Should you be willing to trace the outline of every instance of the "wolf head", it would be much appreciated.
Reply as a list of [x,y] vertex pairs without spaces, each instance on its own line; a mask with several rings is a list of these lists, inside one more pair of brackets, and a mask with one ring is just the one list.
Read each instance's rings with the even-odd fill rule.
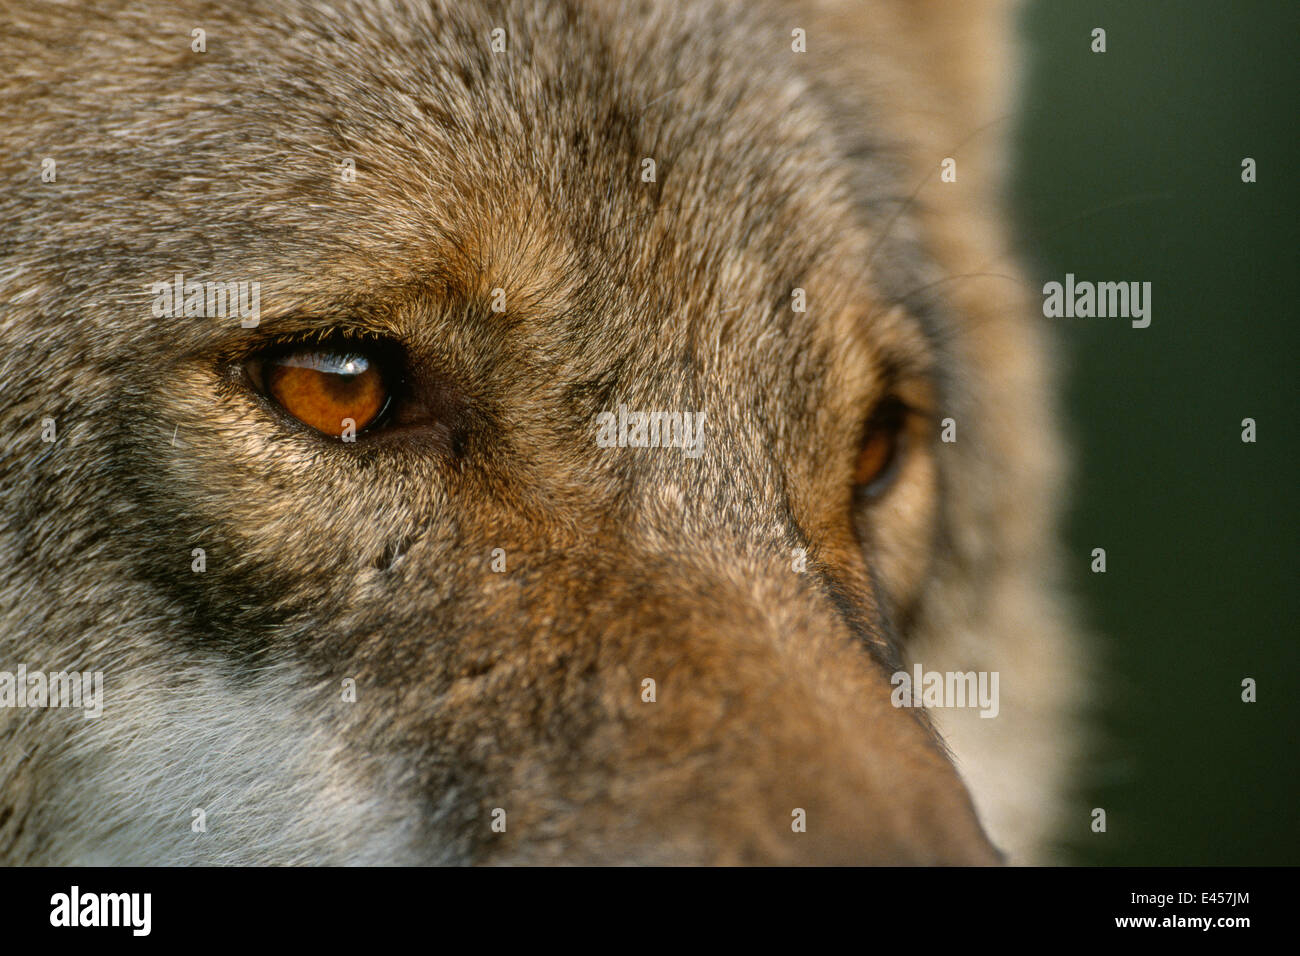
[[[1071,751],[1077,662],[1052,589],[1056,451],[1043,343],[1006,256],[996,205],[1004,25],[1000,6],[878,2],[861,9],[702,3],[285,3],[236,8],[208,3],[18,4],[0,47],[6,186],[0,197],[1,433],[0,670],[103,672],[103,716],[41,706],[0,708],[0,840],[11,860],[43,862],[814,862],[969,863],[1039,859],[1047,852]],[[378,416],[327,429],[267,378],[304,357],[373,370]],[[900,706],[898,674],[925,671],[998,674],[998,715]],[[354,393],[327,386],[311,401],[335,415]]]

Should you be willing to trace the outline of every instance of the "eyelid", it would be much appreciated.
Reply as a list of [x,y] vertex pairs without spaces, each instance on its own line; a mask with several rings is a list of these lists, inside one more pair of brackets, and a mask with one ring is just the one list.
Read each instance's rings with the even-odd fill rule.
[[351,350],[314,349],[301,351],[290,351],[274,356],[273,361],[277,364],[292,367],[307,368],[344,375],[354,375],[361,374],[370,369],[373,363],[367,356]]
[[395,386],[405,380],[405,357],[392,340],[374,336],[345,333],[337,335],[319,333],[298,338],[274,337],[226,357],[222,363],[228,368],[245,372],[252,385],[263,391],[265,367],[270,363],[318,369],[344,374],[339,368],[341,361],[356,360],[368,363],[358,373],[375,365],[390,384]]
[[909,402],[894,392],[890,392],[876,404],[865,424],[863,434],[863,442],[870,438],[873,430],[879,428],[890,428],[901,432],[917,412]]

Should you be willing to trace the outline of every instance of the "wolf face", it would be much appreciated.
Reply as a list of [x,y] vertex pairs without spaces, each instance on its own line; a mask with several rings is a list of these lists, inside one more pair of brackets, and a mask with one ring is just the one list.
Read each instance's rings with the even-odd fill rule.
[[[103,672],[102,717],[46,707],[0,707],[0,844],[12,862],[521,863],[984,863],[1045,857],[1073,747],[1078,661],[1052,589],[1056,450],[1041,338],[1015,280],[987,274],[1007,245],[996,218],[996,154],[974,132],[1001,110],[998,10],[880,2],[869,10],[706,4],[288,2],[233,9],[204,3],[18,4],[0,49],[6,164],[0,211],[4,527],[0,531],[0,670]],[[898,672],[996,673],[998,714],[899,707]],[[941,183],[940,161],[953,155],[960,175]]]

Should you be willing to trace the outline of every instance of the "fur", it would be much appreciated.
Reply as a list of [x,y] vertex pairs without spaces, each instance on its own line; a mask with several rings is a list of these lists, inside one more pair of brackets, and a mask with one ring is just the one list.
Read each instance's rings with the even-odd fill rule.
[[[6,145],[0,206],[0,495],[0,668],[103,670],[105,714],[95,721],[65,710],[0,709],[0,855],[14,863],[978,863],[1051,860],[1078,748],[1082,654],[1056,583],[1055,516],[1062,472],[1048,343],[1013,267],[988,268],[1009,244],[998,205],[1010,72],[1004,4],[878,1],[867,4],[503,2],[0,2],[0,125]],[[241,378],[240,364],[266,346],[338,333],[399,346],[410,366],[415,425],[345,444],[296,425]],[[878,503],[854,504],[850,479],[869,412],[893,389],[921,415],[894,486]],[[916,661],[928,669],[1001,672],[1000,716],[893,708],[889,674]],[[261,324],[150,315],[150,284],[173,276],[261,282]],[[704,452],[596,447],[595,418],[619,406],[707,413]],[[939,162],[956,157],[958,182],[940,183]],[[808,53],[791,51],[792,29],[807,30]],[[206,30],[207,52],[191,52],[193,28]],[[40,180],[43,158],[56,159],[57,181]],[[958,440],[939,441],[939,422],[951,418]],[[807,312],[791,310],[792,289],[806,290]]]

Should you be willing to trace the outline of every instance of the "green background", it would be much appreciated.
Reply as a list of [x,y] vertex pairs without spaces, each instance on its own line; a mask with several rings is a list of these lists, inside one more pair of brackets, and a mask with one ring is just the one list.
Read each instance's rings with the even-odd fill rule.
[[[1045,0],[1028,6],[1019,20],[1026,55],[1012,190],[1022,251],[1037,289],[1049,278],[1152,282],[1152,326],[1135,330],[1123,319],[1054,319],[1068,373],[1064,407],[1075,460],[1068,531],[1073,585],[1093,633],[1101,679],[1095,706],[1100,735],[1084,776],[1084,803],[1107,811],[1107,833],[1092,833],[1086,811],[1069,843],[1071,861],[1088,864],[1300,864],[1297,749],[1296,442],[1297,279],[1296,90],[1300,2],[1068,2]],[[1258,680],[1258,703],[1241,703],[1241,680]],[[1090,551],[1106,548],[1107,573],[1090,573]],[[1107,53],[1091,53],[1091,30],[1107,29]],[[1257,420],[1257,443],[1241,442],[1241,419]],[[1241,182],[1241,160],[1257,161],[1257,183]]]

